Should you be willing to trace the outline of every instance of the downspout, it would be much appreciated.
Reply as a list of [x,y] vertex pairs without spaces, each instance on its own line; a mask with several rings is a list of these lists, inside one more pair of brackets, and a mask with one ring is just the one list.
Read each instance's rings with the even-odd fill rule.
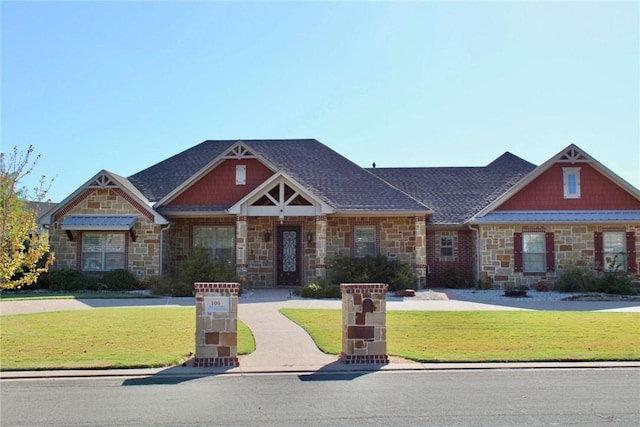
[[160,236],[159,267],[159,275],[163,275],[163,265],[164,243],[164,232],[169,230],[171,226],[171,223],[167,223],[166,227],[161,228],[160,232]]
[[476,250],[475,256],[476,272],[476,282],[480,282],[480,272],[481,268],[480,264],[480,240],[479,229],[472,227],[472,225],[467,223],[467,227],[475,234]]

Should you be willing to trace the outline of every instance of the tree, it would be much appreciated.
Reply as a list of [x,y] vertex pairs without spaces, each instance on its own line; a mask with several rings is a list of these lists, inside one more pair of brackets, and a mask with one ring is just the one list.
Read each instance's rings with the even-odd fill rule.
[[33,146],[29,146],[27,152],[21,152],[16,145],[10,154],[0,153],[0,289],[17,289],[32,284],[37,280],[39,275],[46,272],[53,261],[55,255],[49,252],[48,235],[37,232],[37,209],[29,205],[29,201],[43,202],[46,196],[52,181],[46,182],[46,177],[42,176],[31,193],[24,187],[20,187],[20,181],[32,173],[40,157],[38,154],[33,161]]

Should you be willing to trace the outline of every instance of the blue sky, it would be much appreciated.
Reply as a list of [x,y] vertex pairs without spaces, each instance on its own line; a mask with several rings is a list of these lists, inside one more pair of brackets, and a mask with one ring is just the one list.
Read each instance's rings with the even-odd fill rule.
[[[126,177],[207,139],[315,138],[362,166],[394,167],[413,166],[483,166],[507,151],[539,165],[570,144],[576,144],[635,187],[640,187],[640,2],[624,2],[202,2],[1,1],[1,151],[33,145],[41,157],[35,174],[55,178],[48,197],[59,202],[103,168]],[[34,179],[22,182],[31,188]]]

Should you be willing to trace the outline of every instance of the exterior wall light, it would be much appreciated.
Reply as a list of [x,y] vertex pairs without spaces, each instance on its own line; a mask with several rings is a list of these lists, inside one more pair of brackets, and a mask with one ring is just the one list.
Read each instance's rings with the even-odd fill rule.
[[313,234],[310,230],[308,233],[307,231],[306,237],[308,242],[311,243],[313,240]]
[[265,230],[263,235],[264,241],[265,242],[269,242],[270,240],[271,234],[269,230]]

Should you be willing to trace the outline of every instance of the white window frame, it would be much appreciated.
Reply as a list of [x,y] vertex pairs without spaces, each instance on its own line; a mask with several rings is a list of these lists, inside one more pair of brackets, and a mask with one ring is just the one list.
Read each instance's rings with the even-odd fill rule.
[[454,237],[450,235],[441,235],[440,238],[440,257],[443,258],[449,258],[449,259],[454,257]]
[[581,197],[580,171],[581,167],[568,167],[563,169],[563,184],[564,198],[569,199],[577,199]]
[[374,225],[358,225],[353,228],[354,238],[354,256],[357,257],[375,256],[376,254],[377,237],[376,226]]
[[[82,232],[81,270],[91,272],[100,272],[126,268],[126,232]],[[99,237],[98,243],[94,245],[89,243],[89,239],[96,236]],[[120,242],[113,242],[114,238],[118,239],[122,238]]]
[[[610,263],[607,259],[622,264],[616,271],[627,271],[626,240],[626,231],[602,231],[602,239],[603,271],[615,271],[610,268]],[[621,255],[616,260],[615,257],[616,255]]]
[[541,273],[546,272],[546,236],[544,231],[537,232],[526,232],[522,231],[522,267],[524,273]]
[[[235,258],[235,227],[231,225],[198,225],[193,227],[193,247],[199,247],[209,249],[211,259],[217,261],[224,262],[232,266]],[[225,229],[232,237],[230,243],[219,234]]]
[[241,164],[243,165],[236,165],[236,185],[246,185],[246,165]]

